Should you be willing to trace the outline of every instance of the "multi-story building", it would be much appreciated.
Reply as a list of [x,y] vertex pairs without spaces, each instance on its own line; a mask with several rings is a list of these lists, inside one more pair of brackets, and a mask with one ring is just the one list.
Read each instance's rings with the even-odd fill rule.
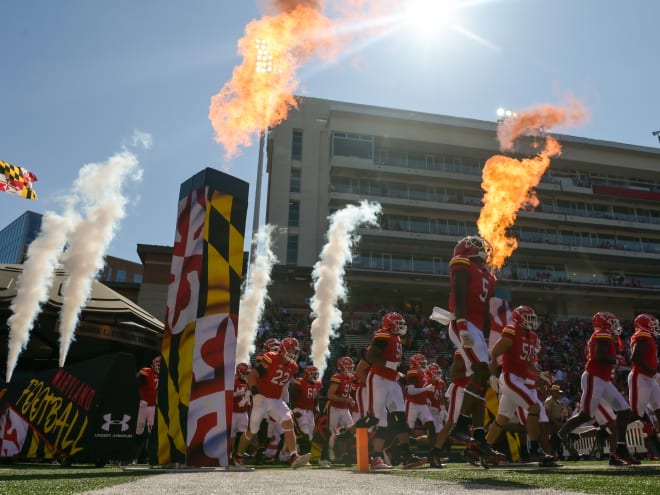
[[[276,236],[274,247],[279,263],[275,268],[271,299],[287,306],[302,304],[311,294],[309,275],[326,241],[328,216],[338,209],[365,199],[382,204],[382,214],[378,228],[361,228],[352,263],[345,267],[350,306],[419,307],[428,314],[433,305],[447,306],[449,282],[448,263],[457,240],[477,232],[477,222],[482,206],[481,174],[485,162],[499,151],[497,123],[303,97],[298,108],[291,111],[287,119],[270,131],[268,147],[268,186],[267,223],[287,228]],[[558,317],[587,316],[606,308],[625,320],[640,312],[658,312],[660,303],[660,149],[560,135],[555,135],[564,151],[552,161],[536,190],[541,204],[532,211],[519,211],[516,223],[508,232],[519,240],[519,246],[498,273],[500,292],[510,297],[513,304],[531,304],[538,312]]]
[[27,211],[18,217],[0,231],[0,263],[19,264],[23,262],[26,254],[27,247],[37,236],[40,230],[42,215],[31,211]]
[[[20,264],[24,262],[29,244],[38,236],[41,228],[42,214],[31,211],[26,211],[0,231],[0,263],[15,264]],[[98,279],[108,286],[136,303],[143,275],[143,264],[108,255],[105,259],[104,268],[98,273]]]

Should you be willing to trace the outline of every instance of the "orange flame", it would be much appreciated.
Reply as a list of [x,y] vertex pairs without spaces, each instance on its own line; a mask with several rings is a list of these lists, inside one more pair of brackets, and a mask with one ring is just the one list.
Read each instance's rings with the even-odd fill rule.
[[507,229],[514,225],[517,215],[517,211],[526,207],[537,207],[540,203],[533,188],[537,186],[550,163],[550,157],[561,153],[561,147],[555,139],[547,136],[545,149],[537,157],[520,160],[500,155],[493,156],[484,165],[482,180],[482,188],[485,192],[483,199],[483,205],[477,224],[480,235],[491,243],[492,251],[488,262],[490,266],[499,269],[518,246],[517,238],[507,236]]
[[497,134],[501,151],[513,150],[514,141],[522,135],[541,135],[546,131],[559,126],[575,125],[581,123],[588,118],[588,112],[584,105],[576,99],[568,97],[569,106],[565,109],[554,107],[548,104],[544,104],[517,114],[501,121],[498,127]]
[[[561,146],[554,138],[547,136],[545,140],[545,146],[537,156],[521,160],[500,155],[493,156],[485,164],[482,174],[483,204],[477,224],[480,235],[491,243],[492,249],[488,262],[490,266],[499,269],[518,246],[517,238],[507,236],[507,229],[513,226],[517,218],[517,212],[522,208],[536,208],[539,204],[535,189],[550,164],[550,157],[561,155]],[[558,109],[546,104],[521,113],[502,121],[498,129],[498,137],[501,149],[506,150],[512,149],[515,140],[522,135],[540,135],[552,127],[577,123],[586,118],[587,112],[579,102],[574,102],[570,109]]]
[[276,125],[286,118],[289,108],[297,106],[293,93],[299,85],[295,75],[301,64],[317,50],[332,43],[331,38],[318,38],[318,33],[330,33],[331,23],[313,6],[314,2],[306,2],[282,13],[251,22],[246,26],[245,35],[238,43],[239,54],[243,56],[243,63],[234,69],[232,79],[224,85],[220,92],[212,97],[209,116],[215,131],[215,140],[224,147],[227,160],[236,155],[240,146],[251,146],[254,134],[270,126]]

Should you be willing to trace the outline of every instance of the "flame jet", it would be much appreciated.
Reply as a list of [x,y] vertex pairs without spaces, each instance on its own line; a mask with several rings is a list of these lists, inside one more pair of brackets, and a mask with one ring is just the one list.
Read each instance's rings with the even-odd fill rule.
[[545,134],[550,128],[580,123],[587,118],[588,112],[580,102],[571,99],[568,108],[559,108],[548,105],[542,105],[519,113],[502,121],[498,127],[497,133],[501,151],[512,151],[517,139],[524,135],[544,137],[544,144],[536,156],[531,158],[518,159],[497,154],[486,161],[482,173],[483,205],[477,223],[479,234],[491,243],[492,250],[487,263],[492,267],[499,270],[519,245],[516,238],[508,235],[508,229],[515,224],[518,210],[526,208],[535,208],[540,204],[535,189],[550,164],[551,157],[561,155],[561,146],[557,140]]

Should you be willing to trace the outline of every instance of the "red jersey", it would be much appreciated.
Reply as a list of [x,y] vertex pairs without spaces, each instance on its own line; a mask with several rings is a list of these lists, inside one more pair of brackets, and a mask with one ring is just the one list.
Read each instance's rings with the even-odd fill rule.
[[[248,411],[249,401],[245,401],[245,405],[240,405],[241,401],[244,399],[245,393],[248,389],[248,385],[247,381],[242,381],[235,377],[234,384],[233,408],[233,412],[240,413]],[[238,394],[235,392],[239,392]]]
[[139,375],[142,377],[139,389],[139,394],[140,400],[146,401],[148,406],[152,406],[156,404],[156,400],[158,387],[158,374],[150,367],[146,367],[139,370]]
[[304,410],[314,410],[317,402],[322,385],[321,381],[310,382],[310,381],[304,378],[299,378],[294,381],[294,384],[299,390],[296,400],[292,407]]
[[[406,382],[408,385],[412,385],[417,388],[421,388],[430,384],[430,381],[426,373],[420,371],[415,369],[410,369],[406,375]],[[411,403],[421,405],[427,404],[427,402],[431,394],[430,392],[423,392],[419,394],[406,394],[406,400]]]
[[[387,361],[391,363],[400,363],[403,353],[400,336],[389,331],[381,328],[374,335],[372,341],[372,345],[378,341],[386,343],[381,355]],[[398,380],[398,369],[372,364],[369,372],[388,379],[394,381]]]
[[259,377],[257,387],[260,394],[268,398],[278,399],[282,397],[283,390],[292,377],[294,377],[298,370],[297,364],[277,352],[270,352],[263,354],[261,362],[268,367],[264,375]]
[[587,361],[585,367],[585,371],[592,375],[600,378],[605,381],[612,381],[612,371],[615,365],[611,364],[606,364],[596,361],[595,349],[597,344],[605,343],[608,347],[607,358],[615,358],[617,353],[617,346],[612,334],[607,331],[601,330],[595,330],[589,340],[587,348]]
[[359,412],[358,398],[358,394],[360,393],[363,386],[360,382],[358,378],[354,376],[353,381],[351,385],[351,396],[354,401],[354,406],[350,408],[351,412]]
[[444,396],[446,385],[443,380],[439,380],[435,385],[433,390],[430,394],[430,405],[435,408],[440,409],[444,404]]
[[504,327],[501,338],[511,339],[512,343],[508,350],[503,353],[502,372],[513,374],[524,379],[528,376],[528,368],[533,359],[535,353],[534,344],[531,343],[529,333],[525,330],[520,330],[510,324]]
[[[345,399],[347,399],[351,397],[352,386],[353,382],[353,376],[348,376],[342,373],[335,373],[331,378],[331,384],[337,384],[337,389],[336,394]],[[331,407],[342,409],[348,409],[350,404],[346,403],[341,403],[330,400],[329,403]]]
[[[532,357],[531,357],[530,361],[536,368],[538,363],[538,357],[536,352],[536,348],[538,341],[538,334],[534,331],[529,331],[528,338],[531,348]],[[528,370],[526,376],[525,380],[525,384],[531,389],[536,388],[536,382],[537,378],[535,374],[534,374]]]
[[[642,330],[636,330],[631,339],[631,348],[634,348],[635,344],[641,341],[646,342],[646,348],[643,355],[641,357],[645,364],[654,370],[657,370],[658,365],[657,352],[657,347],[654,336],[650,332]],[[632,371],[635,373],[639,373],[648,376],[654,376],[654,374],[650,374],[633,363],[632,366]]]
[[[486,267],[482,266],[468,258],[456,256],[451,259],[449,264],[450,272],[450,287],[453,286],[453,281],[457,272],[467,271],[469,275],[466,302],[466,320],[470,322],[483,331],[486,324],[486,315],[490,310],[489,299],[493,296],[495,286],[496,278]],[[454,313],[455,309],[455,294],[451,290],[449,304],[449,311]]]

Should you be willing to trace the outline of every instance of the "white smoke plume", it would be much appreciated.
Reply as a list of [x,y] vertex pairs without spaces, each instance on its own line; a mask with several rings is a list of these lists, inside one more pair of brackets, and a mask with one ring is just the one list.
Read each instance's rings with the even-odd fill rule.
[[92,284],[98,273],[103,268],[105,253],[117,230],[121,220],[125,215],[125,206],[128,200],[121,192],[126,179],[141,180],[142,174],[137,157],[126,149],[109,158],[107,162],[87,164],[79,171],[79,175],[73,186],[73,193],[78,198],[86,217],[74,227],[68,238],[69,246],[63,258],[64,267],[68,275],[62,287],[63,305],[61,310],[59,367],[63,367],[71,344],[73,340],[80,313],[91,293]]
[[[40,233],[28,247],[23,270],[17,282],[17,293],[10,306],[12,314],[8,319],[9,335],[6,381],[10,381],[16,366],[20,352],[27,347],[30,334],[43,303],[47,301],[58,263],[63,260],[68,273],[62,290],[63,300],[61,315],[60,367],[64,364],[73,336],[79,313],[89,296],[92,283],[98,272],[103,266],[103,256],[117,228],[119,220],[123,217],[126,200],[120,193],[123,182],[129,177],[135,181],[141,180],[142,172],[134,155],[125,150],[110,158],[106,164],[91,164],[83,167],[70,192],[63,198],[64,214],[44,212]],[[132,142],[149,150],[152,141],[149,134],[136,130]],[[82,209],[88,216],[83,220],[78,213]]]
[[59,258],[66,244],[67,237],[77,221],[76,217],[70,210],[67,215],[62,216],[52,212],[45,212],[43,216],[40,233],[36,239],[29,245],[23,270],[17,282],[17,293],[11,303],[10,308],[12,315],[8,318],[9,334],[7,362],[6,381],[10,381],[18,361],[19,355],[27,346],[32,328],[42,306],[48,299]]
[[278,261],[272,250],[272,232],[274,227],[270,225],[265,225],[257,233],[253,241],[255,254],[260,243],[263,250],[257,254],[249,269],[248,278],[240,302],[236,352],[236,363],[244,362],[249,364],[249,358],[255,351],[255,343],[258,325],[264,311],[265,303],[268,298],[268,286],[271,282],[271,274],[273,265]]
[[382,210],[380,203],[371,203],[365,200],[361,202],[359,206],[349,205],[344,208],[333,213],[329,218],[330,223],[327,234],[327,241],[320,254],[319,259],[313,269],[312,276],[315,292],[310,303],[313,320],[311,326],[312,344],[311,349],[313,364],[318,368],[322,377],[327,365],[327,360],[330,355],[329,348],[330,340],[335,334],[335,330],[340,327],[342,322],[341,313],[337,306],[338,302],[346,300],[347,292],[344,284],[345,264],[353,260],[351,250],[355,243],[359,241],[359,236],[354,232],[362,224],[377,226],[379,222],[377,218]]

